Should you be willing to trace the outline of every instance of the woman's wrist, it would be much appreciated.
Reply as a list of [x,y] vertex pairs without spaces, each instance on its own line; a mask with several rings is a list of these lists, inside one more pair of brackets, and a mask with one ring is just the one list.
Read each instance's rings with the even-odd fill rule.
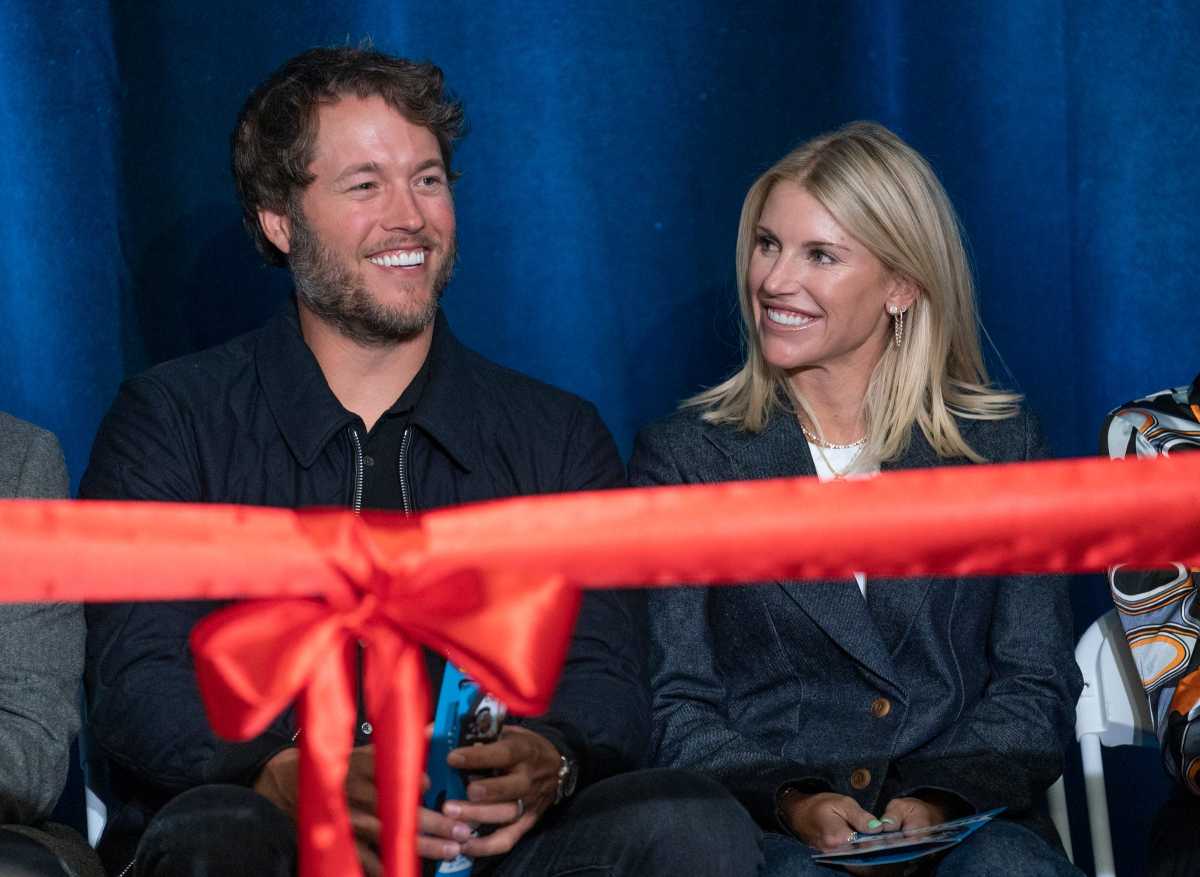
[[812,796],[811,792],[804,791],[801,787],[794,785],[785,785],[778,790],[776,794],[775,807],[776,817],[782,828],[795,835],[795,825],[794,812],[803,802]]

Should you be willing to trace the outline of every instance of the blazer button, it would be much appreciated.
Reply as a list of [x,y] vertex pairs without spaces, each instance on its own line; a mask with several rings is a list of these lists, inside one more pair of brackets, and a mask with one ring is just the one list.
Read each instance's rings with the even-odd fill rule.
[[853,788],[860,791],[870,785],[871,781],[871,775],[870,771],[864,768],[858,768],[853,771],[850,778],[850,783]]
[[870,704],[870,711],[873,716],[877,718],[882,718],[886,716],[890,713],[891,707],[890,701],[886,698],[882,697],[878,697]]

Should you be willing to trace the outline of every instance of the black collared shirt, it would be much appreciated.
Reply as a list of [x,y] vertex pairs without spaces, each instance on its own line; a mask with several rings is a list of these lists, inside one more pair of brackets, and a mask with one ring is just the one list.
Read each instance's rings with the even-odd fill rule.
[[[428,355],[420,369],[395,403],[383,413],[365,437],[363,452],[363,509],[397,510],[409,513],[416,511],[413,496],[414,486],[410,458],[402,452],[407,444],[411,447],[412,437],[404,438],[416,428],[412,421],[427,383],[431,365]],[[445,657],[425,647],[423,651],[430,688],[431,708],[435,706],[445,665]]]
[[413,414],[416,410],[427,382],[431,365],[428,355],[420,369],[396,402],[383,413],[365,437],[364,448],[363,509],[400,510],[410,513],[416,510],[411,497],[411,474],[401,469],[400,458],[405,432],[411,428]]

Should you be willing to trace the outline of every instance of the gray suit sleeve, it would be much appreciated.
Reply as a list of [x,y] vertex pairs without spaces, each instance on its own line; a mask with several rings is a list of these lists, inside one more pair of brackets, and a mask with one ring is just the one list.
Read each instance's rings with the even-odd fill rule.
[[60,447],[54,436],[43,430],[34,430],[19,471],[15,495],[19,498],[42,499],[58,499],[67,497],[69,482],[64,457]]
[[[84,624],[80,606],[63,604],[0,605],[0,823],[35,824],[47,818],[56,803],[66,780],[70,743],[80,728],[79,688],[83,662]],[[32,434],[19,469],[14,493],[20,498],[61,498],[67,494],[68,478],[61,450],[52,435],[39,430]]]

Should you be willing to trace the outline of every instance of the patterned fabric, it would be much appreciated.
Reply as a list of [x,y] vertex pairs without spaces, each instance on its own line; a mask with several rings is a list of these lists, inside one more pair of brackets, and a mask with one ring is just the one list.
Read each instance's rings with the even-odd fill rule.
[[[1118,566],[1109,571],[1110,589],[1151,706],[1167,772],[1194,794],[1200,795],[1200,650],[1196,649],[1200,632],[1200,569],[1177,564],[1170,568],[1151,570],[1131,570]],[[1110,413],[1101,434],[1102,450],[1115,459],[1129,456],[1148,457],[1200,449],[1200,376],[1190,385],[1162,391],[1128,404]]]

